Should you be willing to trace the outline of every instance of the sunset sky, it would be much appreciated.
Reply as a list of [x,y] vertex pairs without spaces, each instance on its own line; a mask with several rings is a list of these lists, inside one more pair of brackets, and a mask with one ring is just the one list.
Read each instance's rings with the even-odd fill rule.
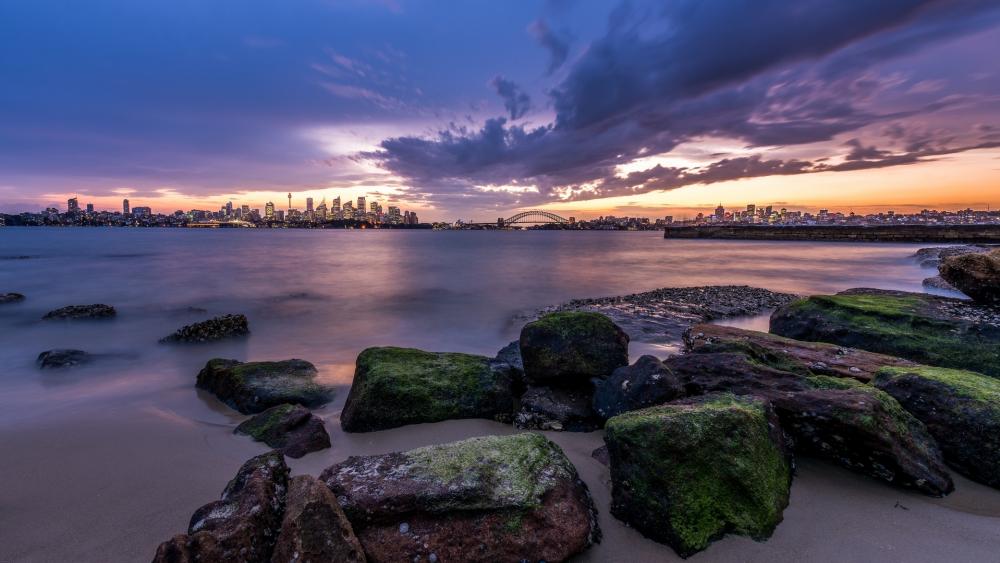
[[583,218],[602,214],[681,217],[716,206],[773,205],[797,209],[829,208],[843,210],[1000,207],[1000,1],[990,0],[743,0],[574,1],[244,0],[8,0],[0,3],[0,212],[16,212],[64,205],[72,195],[103,208],[119,208],[122,196],[158,211],[217,209],[228,201],[261,209],[267,200],[283,206],[290,190],[301,209],[305,199],[364,196],[420,212],[422,220],[493,220],[519,209],[540,207]]

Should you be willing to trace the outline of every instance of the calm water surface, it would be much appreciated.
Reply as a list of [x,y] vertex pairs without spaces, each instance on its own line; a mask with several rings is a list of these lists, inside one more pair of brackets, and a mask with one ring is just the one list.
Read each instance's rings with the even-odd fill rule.
[[[184,386],[181,404],[192,403],[189,385],[194,373],[211,356],[226,356],[248,361],[300,357],[314,362],[327,380],[349,386],[357,353],[367,346],[388,344],[488,354],[515,338],[520,326],[515,315],[574,298],[622,294],[669,286],[716,284],[745,284],[798,293],[830,292],[861,286],[920,290],[920,281],[929,274],[909,258],[919,245],[734,241],[667,241],[657,232],[472,232],[244,230],[149,230],[0,228],[0,292],[15,291],[28,296],[24,303],[3,306],[0,316],[0,423],[9,424],[124,398],[155,403],[171,399],[163,393]],[[181,348],[156,344],[158,339],[181,326],[219,313],[246,313],[253,333],[246,342]],[[93,365],[70,373],[40,373],[33,362],[41,350],[69,347],[109,355]],[[44,312],[68,304],[107,303],[119,309],[118,319],[105,322],[41,322]]]

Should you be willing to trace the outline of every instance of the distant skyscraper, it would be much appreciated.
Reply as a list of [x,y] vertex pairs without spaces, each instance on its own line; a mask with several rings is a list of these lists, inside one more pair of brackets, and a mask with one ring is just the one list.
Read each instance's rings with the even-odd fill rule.
[[230,218],[233,214],[233,205],[231,201],[230,201],[226,203],[225,208],[225,215]]
[[332,200],[331,210],[334,214],[341,212],[341,198],[338,196]]
[[273,202],[268,201],[265,206],[265,218],[270,221],[274,219],[275,211]]
[[89,214],[93,214],[94,212],[94,206],[92,203],[88,203],[86,206],[86,212]]
[[70,198],[67,203],[68,203],[67,208],[67,212],[71,214],[79,212],[79,206],[77,198]]
[[130,207],[129,200],[127,199],[123,199],[123,214],[125,215],[129,215],[130,213]]
[[242,205],[241,207],[242,213],[242,217],[245,219],[250,216],[250,209],[249,205]]
[[313,212],[314,210],[313,203],[313,199],[312,197],[308,197],[307,199],[306,197],[306,212]]
[[748,204],[746,208],[747,214],[751,216],[755,215],[756,211],[756,209],[755,204]]
[[366,198],[363,196],[359,196],[357,199],[357,212],[362,215],[366,212]]
[[715,217],[720,220],[724,219],[725,213],[725,209],[721,203],[720,203],[718,207],[716,208],[715,213]]

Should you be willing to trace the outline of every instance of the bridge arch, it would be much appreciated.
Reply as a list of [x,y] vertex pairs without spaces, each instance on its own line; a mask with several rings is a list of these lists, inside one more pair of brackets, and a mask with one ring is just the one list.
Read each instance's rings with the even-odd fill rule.
[[526,210],[526,211],[518,213],[504,220],[504,225],[538,223],[549,223],[568,224],[569,220],[553,213],[541,210]]

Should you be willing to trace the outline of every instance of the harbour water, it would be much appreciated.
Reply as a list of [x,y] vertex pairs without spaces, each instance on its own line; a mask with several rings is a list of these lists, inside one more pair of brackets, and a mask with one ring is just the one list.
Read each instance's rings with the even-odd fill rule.
[[[339,413],[351,382],[355,356],[367,346],[392,345],[491,354],[516,337],[523,314],[574,298],[626,294],[667,286],[745,284],[800,294],[831,292],[861,286],[920,291],[922,279],[932,274],[910,258],[919,245],[744,241],[665,240],[659,232],[491,232],[0,228],[0,291],[26,294],[24,302],[0,306],[0,555],[0,561],[125,561],[150,559],[157,543],[184,529],[188,515],[201,504],[214,499],[241,462],[265,448],[231,432],[243,417],[193,387],[196,373],[210,357],[256,360],[303,358],[316,364],[323,380],[341,387],[336,400],[317,412],[326,419],[335,446],[292,463],[294,471],[314,473],[353,454],[384,452],[512,429],[487,421],[456,421],[369,434],[347,435],[339,431]],[[606,471],[588,456],[600,442],[600,433],[554,436],[580,469],[599,502],[606,540],[586,561],[663,560],[673,553],[619,525],[607,513]],[[157,340],[183,325],[222,313],[246,313],[253,334],[245,341],[182,347],[159,344]],[[830,483],[875,491],[860,501],[860,514],[879,519],[882,504],[864,504],[908,495],[845,473],[803,470],[804,494],[822,497]],[[947,505],[973,519],[961,531],[972,534],[996,518],[969,515],[977,510],[1000,515],[998,495],[965,481]],[[767,545],[733,537],[717,544],[705,556],[743,555],[745,560],[774,560],[773,544],[781,545],[782,534],[805,533],[785,525]],[[112,304],[119,312],[114,320],[70,323],[40,320],[45,312],[67,304]],[[100,355],[94,363],[73,370],[41,372],[34,364],[38,353],[52,348],[76,348]],[[912,513],[940,510],[940,504],[914,497]],[[793,503],[790,513],[821,520],[821,513]],[[817,532],[816,545],[837,547]],[[878,536],[870,545],[893,540]]]

